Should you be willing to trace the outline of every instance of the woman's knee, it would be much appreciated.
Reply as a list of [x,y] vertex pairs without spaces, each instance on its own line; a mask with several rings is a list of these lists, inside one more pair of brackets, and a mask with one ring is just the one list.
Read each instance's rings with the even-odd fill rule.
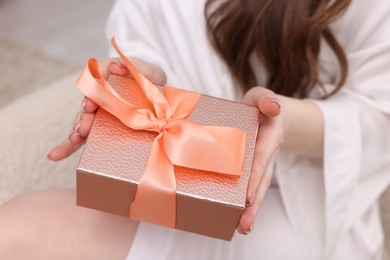
[[32,251],[36,249],[37,245],[48,232],[49,216],[47,214],[43,214],[44,208],[50,194],[49,192],[35,192],[17,197],[7,202],[0,207],[0,258],[5,259],[1,256],[5,256],[8,258],[19,258],[18,255]]
[[124,258],[130,246],[137,227],[137,223],[126,218],[76,206],[75,190],[56,190],[31,193],[14,199],[0,207],[0,259],[14,259],[22,258],[31,254],[38,255],[44,257],[52,256],[61,257],[68,257],[74,259],[92,258],[99,259],[108,256],[118,256],[118,258]]

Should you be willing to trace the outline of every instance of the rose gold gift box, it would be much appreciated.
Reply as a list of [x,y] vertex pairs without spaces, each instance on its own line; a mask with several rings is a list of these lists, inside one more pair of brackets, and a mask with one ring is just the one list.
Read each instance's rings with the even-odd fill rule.
[[[177,203],[176,210],[176,228],[182,230],[200,234],[225,240],[231,240],[238,224],[241,215],[245,207],[247,186],[250,173],[259,121],[259,112],[257,108],[239,103],[203,95],[189,118],[194,121],[204,125],[226,126],[239,128],[247,132],[247,145],[242,177],[231,177],[214,173],[179,167],[175,167]],[[77,169],[77,204],[81,206],[124,216],[129,216],[131,203],[134,199],[138,183],[142,175],[151,145],[157,133],[146,131],[136,131],[125,126],[117,119],[103,109],[99,109],[94,122]],[[137,95],[137,90],[132,90],[127,93],[117,87],[126,83],[127,78],[115,77],[110,77],[110,84],[123,96],[132,102],[138,102]]]

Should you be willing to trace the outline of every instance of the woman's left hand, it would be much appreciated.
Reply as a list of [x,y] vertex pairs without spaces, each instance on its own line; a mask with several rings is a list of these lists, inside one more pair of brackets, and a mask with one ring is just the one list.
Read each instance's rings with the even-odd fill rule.
[[275,162],[279,149],[283,142],[284,138],[284,125],[283,110],[278,96],[270,90],[262,87],[255,87],[248,91],[243,100],[244,103],[258,107],[262,116],[257,137],[253,162],[247,192],[246,207],[241,217],[237,230],[240,234],[247,234],[253,229],[256,217],[262,201],[267,190],[270,186]]

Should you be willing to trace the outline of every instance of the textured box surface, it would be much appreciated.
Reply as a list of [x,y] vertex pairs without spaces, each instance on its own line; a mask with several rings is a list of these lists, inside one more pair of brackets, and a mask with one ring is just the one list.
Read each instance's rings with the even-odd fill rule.
[[[203,94],[189,119],[204,125],[238,127],[247,133],[247,145],[242,177],[237,178],[219,174],[180,167],[175,167],[177,206],[176,210],[177,214],[176,227],[178,229],[226,240],[231,240],[245,205],[247,184],[248,184],[259,120],[259,113],[257,108],[234,102],[208,96]],[[99,109],[94,122],[77,169],[77,205],[125,216],[129,216],[130,207],[132,202],[148,156],[151,145],[157,133],[146,131],[136,131],[125,126],[117,119],[103,109]],[[126,88],[115,88],[123,96],[131,102],[143,102],[137,97],[140,93],[135,89],[126,92]],[[113,77],[109,79],[112,86],[124,86],[129,79],[118,77]]]

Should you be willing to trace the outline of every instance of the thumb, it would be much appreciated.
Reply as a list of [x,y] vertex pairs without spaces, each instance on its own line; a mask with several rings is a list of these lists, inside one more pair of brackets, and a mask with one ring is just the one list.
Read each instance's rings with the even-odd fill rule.
[[247,92],[243,99],[243,102],[250,105],[257,106],[262,114],[268,117],[273,117],[279,115],[281,111],[281,103],[278,97],[275,93],[270,90],[263,87],[254,87]]
[[120,59],[121,58],[107,58],[101,62],[101,67],[102,71],[101,72],[105,79],[106,78],[107,79],[109,74],[114,74],[120,76],[125,76],[129,74],[129,70],[127,68],[122,62]]

